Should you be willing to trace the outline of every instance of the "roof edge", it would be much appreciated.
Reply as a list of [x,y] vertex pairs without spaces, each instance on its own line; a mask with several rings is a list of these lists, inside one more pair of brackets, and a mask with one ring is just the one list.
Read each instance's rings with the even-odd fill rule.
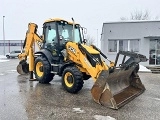
[[160,22],[160,20],[123,20],[119,21],[107,21],[102,24],[106,24],[119,23],[138,23],[151,22]]

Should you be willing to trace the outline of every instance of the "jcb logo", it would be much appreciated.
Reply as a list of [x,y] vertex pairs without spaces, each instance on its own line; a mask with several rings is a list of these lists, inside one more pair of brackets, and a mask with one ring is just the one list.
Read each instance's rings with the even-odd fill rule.
[[72,48],[74,47],[69,46],[68,48],[72,53],[76,54],[76,49]]

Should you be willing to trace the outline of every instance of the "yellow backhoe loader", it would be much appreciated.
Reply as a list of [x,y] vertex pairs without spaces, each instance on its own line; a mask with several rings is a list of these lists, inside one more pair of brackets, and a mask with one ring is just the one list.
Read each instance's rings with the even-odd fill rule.
[[[107,65],[104,60],[100,59],[103,57],[108,60],[106,56],[102,53],[100,49],[93,45],[85,45],[84,34],[85,29],[78,24],[74,22],[74,19],[70,22],[63,19],[57,18],[53,18],[55,19],[50,19],[44,22],[43,27],[43,35],[40,37],[37,33],[37,25],[33,23],[29,23],[28,29],[23,47],[26,53],[23,53],[18,56],[20,60],[19,64],[17,67],[17,72],[20,74],[30,74],[30,80],[37,80],[43,84],[49,83],[53,79],[54,75],[58,75],[62,77],[62,85],[65,89],[67,91],[71,93],[76,93],[82,89],[83,85],[83,80],[87,80],[91,77],[95,82],[91,90],[91,93],[95,102],[113,109],[117,109],[133,99],[134,98],[144,92],[145,88],[140,79],[137,73],[139,69],[139,62],[144,62],[148,60],[145,56],[131,52],[120,51],[117,55],[115,62],[110,61],[110,65]],[[33,43],[37,43],[39,47],[39,51],[33,51]],[[124,56],[121,64],[117,66],[118,60],[120,55]],[[29,56],[29,63],[27,63],[27,56]]]

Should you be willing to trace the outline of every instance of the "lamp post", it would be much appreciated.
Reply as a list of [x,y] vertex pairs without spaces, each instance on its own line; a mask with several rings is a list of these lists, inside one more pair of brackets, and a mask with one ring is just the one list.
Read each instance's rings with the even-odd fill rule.
[[4,24],[4,20],[5,16],[3,16],[3,35],[4,47],[4,56],[5,54],[5,31]]
[[98,28],[97,31],[97,48],[99,48],[98,45]]

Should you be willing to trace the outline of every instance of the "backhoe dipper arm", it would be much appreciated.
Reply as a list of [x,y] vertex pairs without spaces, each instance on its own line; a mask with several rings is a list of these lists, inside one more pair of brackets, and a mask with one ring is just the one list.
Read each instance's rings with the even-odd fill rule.
[[[19,61],[20,59],[20,64],[22,63],[21,61],[25,61],[26,63],[27,57],[28,55],[29,57],[29,70],[31,74],[30,79],[33,79],[34,61],[34,57],[33,44],[36,43],[37,43],[37,45],[38,45],[39,49],[41,48],[40,44],[38,44],[38,43],[44,43],[43,42],[43,41],[37,33],[37,29],[38,27],[37,25],[33,23],[29,23],[28,25],[28,29],[26,35],[24,43],[23,48],[25,51],[25,52],[18,55]],[[26,67],[22,65],[22,71],[24,67]],[[18,68],[17,71],[18,73],[22,73],[18,71]]]

